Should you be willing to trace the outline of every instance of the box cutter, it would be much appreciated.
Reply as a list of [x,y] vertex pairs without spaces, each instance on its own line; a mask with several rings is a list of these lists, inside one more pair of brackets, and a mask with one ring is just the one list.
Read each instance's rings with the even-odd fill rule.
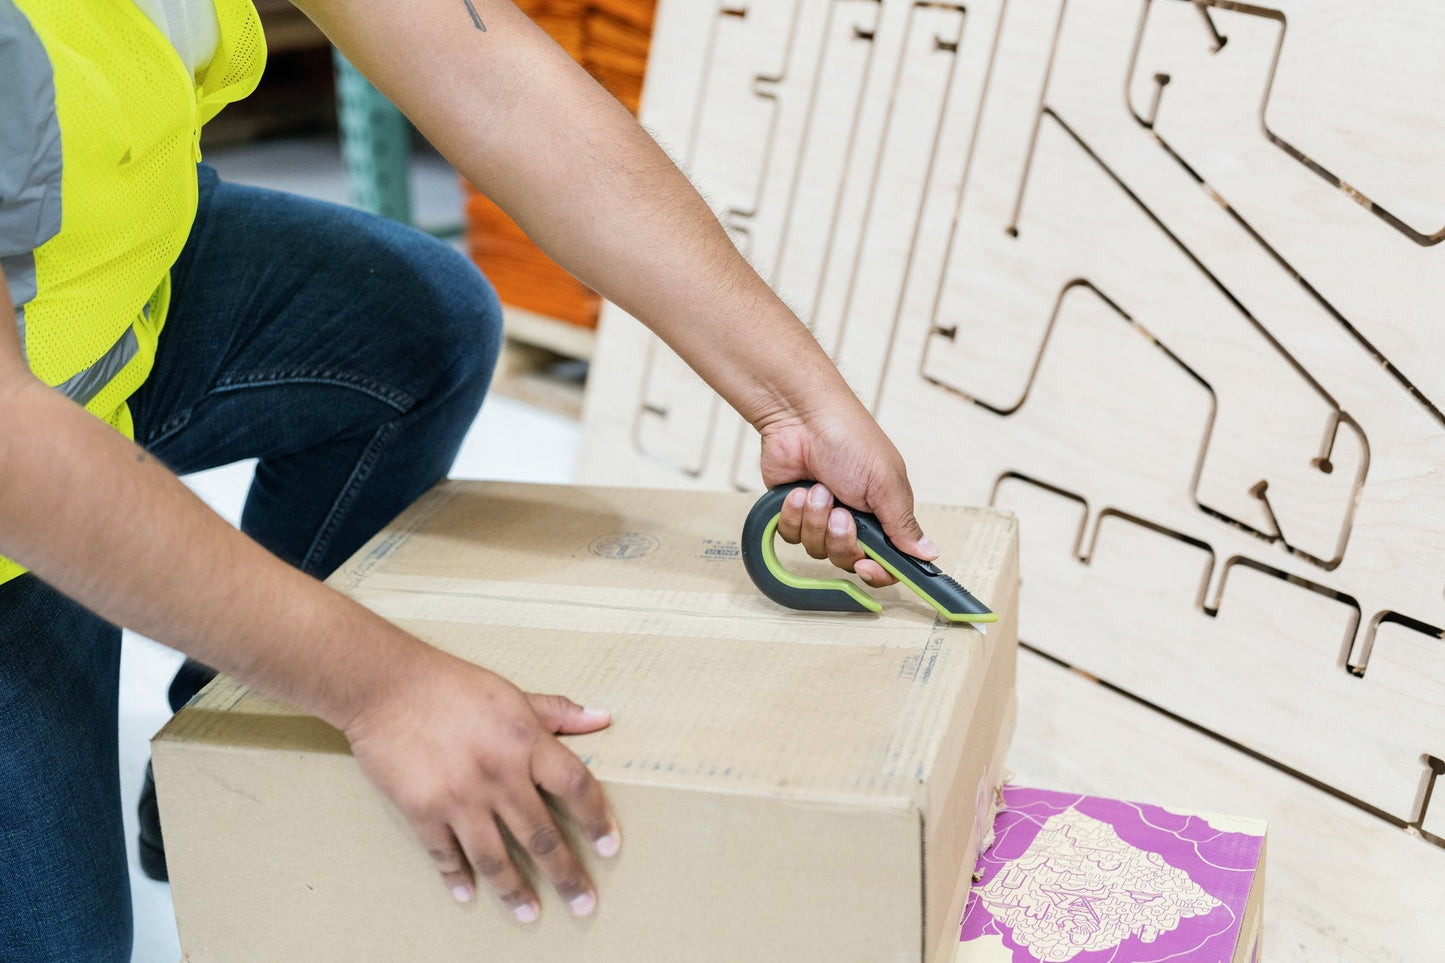
[[[755,503],[744,524],[741,553],[748,573],[763,595],[784,606],[800,610],[829,611],[881,612],[883,606],[846,579],[803,578],[786,570],[777,558],[774,541],[782,507],[787,496],[793,489],[811,487],[812,482],[796,482],[771,489]],[[956,622],[987,623],[997,621],[998,616],[937,566],[902,552],[886,537],[877,516],[837,503],[853,515],[862,551],[939,612],[945,619]]]

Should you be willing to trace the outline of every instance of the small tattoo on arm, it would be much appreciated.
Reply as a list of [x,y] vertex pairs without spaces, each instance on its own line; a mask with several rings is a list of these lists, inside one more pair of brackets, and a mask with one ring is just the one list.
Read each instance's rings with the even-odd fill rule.
[[487,29],[471,0],[463,0],[474,24],[477,29],[486,33]]

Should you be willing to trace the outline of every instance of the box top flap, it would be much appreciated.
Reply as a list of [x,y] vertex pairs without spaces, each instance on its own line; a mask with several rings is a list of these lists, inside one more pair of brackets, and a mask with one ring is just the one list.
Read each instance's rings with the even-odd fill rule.
[[[804,801],[892,807],[923,806],[920,791],[948,729],[968,724],[972,707],[957,705],[966,680],[985,672],[992,649],[977,627],[945,623],[902,586],[867,591],[884,603],[882,615],[794,612],[767,600],[750,582],[739,557],[738,535],[755,496],[445,481],[369,543],[329,583],[434,645],[489,668],[529,691],[557,692],[615,715],[609,730],[565,740],[604,782],[651,783],[791,797]],[[218,679],[157,737],[345,753],[345,740],[322,723],[233,682]],[[1016,526],[1012,517],[986,509],[922,506],[918,512],[927,532],[946,551],[939,563],[984,602],[998,607],[1012,604]]]

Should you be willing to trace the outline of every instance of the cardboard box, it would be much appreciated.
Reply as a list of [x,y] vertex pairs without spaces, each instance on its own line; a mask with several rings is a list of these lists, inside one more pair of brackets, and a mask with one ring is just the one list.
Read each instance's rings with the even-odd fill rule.
[[994,824],[994,842],[979,861],[980,878],[968,902],[955,963],[1259,963],[1261,947],[1266,822],[1260,820],[1187,812],[1096,797],[1008,786],[1003,790],[1003,807]]
[[402,817],[363,779],[340,734],[314,719],[227,680],[218,680],[166,726],[152,746],[181,943],[189,961],[237,960],[754,961],[948,961],[1013,724],[1017,612],[1016,525],[1011,516],[969,508],[919,508],[927,531],[946,551],[942,564],[1002,616],[986,630],[941,622],[923,602],[899,587],[873,592],[885,605],[882,615],[790,612],[763,598],[744,573],[736,542],[754,496],[446,482],[370,543],[332,581],[335,586],[432,643],[502,673],[527,690],[563,693],[615,713],[608,731],[567,740],[604,784],[624,830],[620,858],[587,861],[600,890],[593,918],[575,921],[543,886],[543,920],[522,928],[493,900],[454,904]]

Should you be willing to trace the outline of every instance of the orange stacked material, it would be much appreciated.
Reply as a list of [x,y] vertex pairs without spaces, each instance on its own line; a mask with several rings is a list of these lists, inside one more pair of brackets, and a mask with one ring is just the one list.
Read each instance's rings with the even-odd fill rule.
[[[543,254],[502,210],[471,186],[466,184],[466,216],[468,244],[471,257],[494,284],[504,304],[577,325],[595,328],[600,304],[599,297]],[[518,5],[625,106],[636,113],[640,99],[656,0],[519,0]]]

